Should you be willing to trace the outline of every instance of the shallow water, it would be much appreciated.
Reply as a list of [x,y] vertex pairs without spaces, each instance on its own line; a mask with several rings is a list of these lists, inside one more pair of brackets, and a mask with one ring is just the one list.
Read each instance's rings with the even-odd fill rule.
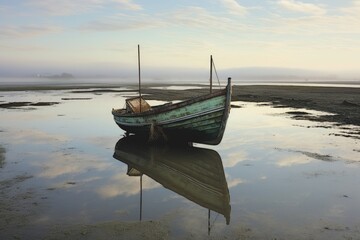
[[[134,78],[119,78],[97,77],[91,78],[87,77],[81,78],[67,78],[69,79],[58,78],[34,77],[22,78],[0,77],[0,85],[3,87],[9,86],[13,87],[20,86],[34,87],[39,86],[66,87],[74,86],[89,85],[97,87],[101,87],[114,85],[125,84],[136,85],[138,82],[134,82]],[[316,81],[312,82],[302,81],[297,82],[293,80],[275,81],[249,80],[241,79],[241,80],[234,78],[232,81],[234,85],[261,85],[284,86],[305,86],[328,87],[339,87],[360,88],[360,81],[344,81],[340,80],[336,81],[332,80]],[[167,87],[153,87],[153,89],[163,89],[176,90],[193,89],[208,88],[209,82],[206,76],[201,78],[193,79],[169,79],[143,78],[142,82],[146,84],[175,84]],[[226,87],[226,79],[221,79],[221,80],[213,82],[213,88],[222,87]],[[190,86],[193,84],[205,85],[203,87],[195,86]],[[178,84],[189,84],[189,86],[178,86]]]
[[163,87],[150,87],[150,89],[154,89],[167,90],[182,90],[197,89],[201,89],[206,87],[192,86],[165,86]]
[[[61,102],[54,106],[24,107],[13,109],[0,109],[0,147],[3,158],[0,163],[0,197],[18,205],[11,208],[26,212],[22,218],[28,220],[19,229],[13,218],[7,226],[2,223],[0,236],[26,236],[41,237],[51,225],[61,226],[75,224],[95,224],[106,221],[132,222],[141,221],[159,221],[168,227],[170,239],[199,238],[208,238],[208,234],[215,239],[223,238],[276,239],[345,239],[360,237],[360,193],[358,185],[360,181],[360,139],[338,136],[344,131],[352,132],[353,125],[344,130],[327,124],[292,119],[286,112],[295,110],[287,108],[274,108],[266,104],[232,102],[242,108],[232,108],[223,140],[219,146],[194,145],[196,151],[214,152],[224,169],[215,176],[225,175],[224,190],[228,189],[231,209],[229,226],[226,222],[225,214],[211,211],[209,219],[208,208],[199,202],[189,200],[191,196],[182,196],[179,191],[169,186],[164,187],[159,183],[166,184],[144,169],[142,178],[128,175],[128,164],[113,157],[115,146],[124,134],[113,121],[110,109],[123,107],[125,98],[129,93],[107,93],[102,95],[90,93],[71,93],[67,91],[29,91],[25,92],[0,92],[0,101],[7,102],[23,101],[34,102]],[[169,149],[170,155],[164,155],[167,159],[180,158],[178,150]],[[319,112],[300,109],[314,115],[324,114]],[[139,153],[147,155],[145,149],[140,146]],[[157,158],[161,159],[162,152],[157,149]],[[192,155],[184,154],[186,162]],[[61,100],[74,98],[78,100]]]

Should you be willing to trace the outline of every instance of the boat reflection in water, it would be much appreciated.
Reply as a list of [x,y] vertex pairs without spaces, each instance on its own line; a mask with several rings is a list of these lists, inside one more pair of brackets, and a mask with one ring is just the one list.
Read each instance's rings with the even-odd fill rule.
[[160,146],[152,145],[148,145],[134,136],[121,138],[115,146],[114,158],[128,165],[127,175],[132,176],[140,176],[140,219],[141,221],[142,203],[142,174],[146,175],[162,185],[166,188],[180,195],[205,208],[209,209],[208,216],[208,223],[210,231],[210,212],[211,210],[223,215],[228,225],[230,221],[230,213],[231,209],[229,192],[220,155],[216,151],[208,149],[189,146],[176,146],[164,145]]

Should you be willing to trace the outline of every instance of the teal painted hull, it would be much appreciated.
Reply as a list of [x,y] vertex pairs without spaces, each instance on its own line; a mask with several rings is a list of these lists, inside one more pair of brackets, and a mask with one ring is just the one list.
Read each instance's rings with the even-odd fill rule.
[[231,81],[229,80],[226,88],[216,92],[198,97],[182,102],[174,104],[166,104],[161,106],[155,107],[150,110],[139,113],[127,113],[125,109],[118,109],[112,111],[113,116],[116,123],[120,128],[129,133],[151,137],[154,133],[160,135],[165,139],[200,143],[216,145],[221,142],[225,129],[230,110],[231,94]]

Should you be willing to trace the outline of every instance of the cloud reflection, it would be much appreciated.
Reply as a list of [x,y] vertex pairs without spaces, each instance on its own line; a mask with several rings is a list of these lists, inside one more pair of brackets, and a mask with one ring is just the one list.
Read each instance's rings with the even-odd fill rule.
[[240,178],[236,178],[232,179],[231,177],[227,177],[228,186],[229,190],[230,188],[235,187],[240,184],[246,183],[246,180],[244,180]]
[[19,130],[11,129],[7,129],[7,131],[3,133],[5,136],[8,142],[12,144],[21,144],[25,143],[38,144],[48,144],[55,143],[64,142],[69,140],[69,137],[64,135],[58,134],[50,134],[46,132],[34,129],[23,129]]
[[306,164],[312,162],[312,159],[308,158],[309,157],[294,155],[296,156],[292,155],[291,156],[287,156],[282,159],[278,160],[276,163],[277,166],[282,167],[289,167],[295,165]]
[[111,167],[111,163],[104,161],[97,157],[88,154],[80,153],[73,153],[69,154],[58,152],[54,152],[56,153],[51,153],[47,156],[42,156],[46,158],[41,158],[38,160],[33,161],[33,165],[35,165],[43,170],[37,174],[40,177],[53,179],[65,175],[85,173],[91,170],[95,170],[100,171],[105,170]]
[[224,168],[230,168],[235,166],[239,163],[243,161],[249,160],[248,159],[248,154],[246,151],[242,150],[239,150],[235,151],[231,151],[227,156],[224,161]]
[[[108,183],[104,185],[95,191],[103,198],[111,198],[119,196],[129,196],[137,194],[140,192],[140,177],[129,177],[124,173],[120,173],[113,176]],[[145,176],[143,179],[143,183],[142,187],[143,191],[157,188],[162,186],[156,182]]]

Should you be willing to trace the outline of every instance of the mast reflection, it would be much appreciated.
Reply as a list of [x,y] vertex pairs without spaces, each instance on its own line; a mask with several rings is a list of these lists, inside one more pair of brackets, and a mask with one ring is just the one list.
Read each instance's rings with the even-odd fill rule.
[[214,211],[224,216],[227,224],[230,224],[230,215],[231,209],[229,192],[220,155],[216,151],[208,149],[189,146],[153,145],[149,145],[134,136],[129,136],[120,139],[116,144],[113,157],[128,165],[127,175],[132,176],[140,176],[140,221],[142,218],[142,176],[144,174],[156,181],[166,188],[209,210],[208,215],[210,219],[210,210]]

